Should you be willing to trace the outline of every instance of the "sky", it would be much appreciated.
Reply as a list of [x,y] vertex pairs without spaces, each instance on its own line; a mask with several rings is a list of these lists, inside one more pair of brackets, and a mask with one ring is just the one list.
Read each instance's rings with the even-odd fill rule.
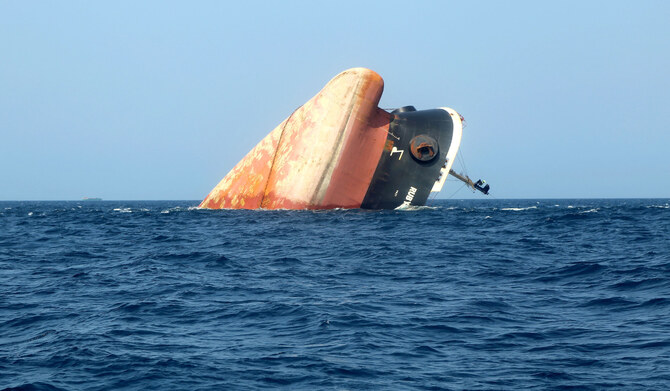
[[[460,151],[465,164],[453,168],[490,183],[494,198],[670,198],[670,71],[670,1],[312,1],[179,2],[161,1],[0,1],[0,200],[78,200],[84,197],[101,197],[107,200],[201,200],[254,145],[341,71],[362,66],[378,72],[386,83],[379,107],[391,108],[414,104],[419,110],[447,106],[458,110],[467,120]],[[449,181],[438,197],[483,198]]]

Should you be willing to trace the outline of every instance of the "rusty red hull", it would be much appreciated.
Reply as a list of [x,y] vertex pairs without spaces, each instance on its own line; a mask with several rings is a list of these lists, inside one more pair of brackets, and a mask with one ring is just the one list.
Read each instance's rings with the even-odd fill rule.
[[[386,184],[384,192],[390,194],[397,181],[389,177],[389,167],[383,168],[386,161],[395,161],[397,156],[390,156],[402,143],[394,132],[394,121],[403,122],[400,114],[389,113],[377,107],[384,87],[382,77],[369,69],[355,68],[341,73],[334,78],[316,95],[293,113],[271,132],[230,171],[199,205],[204,208],[257,209],[315,209],[377,207],[384,208],[404,202],[405,188],[396,189],[393,201],[387,207],[375,201],[380,194],[371,194],[371,188]],[[441,153],[434,151],[438,158],[431,164],[425,186],[430,188],[440,175],[449,145]],[[398,170],[398,164],[412,163],[408,144],[407,156],[400,155],[399,163],[390,170]],[[447,113],[448,128],[454,128]],[[445,134],[443,144],[452,136]],[[403,135],[405,143],[409,142],[408,135]],[[403,133],[404,129],[397,128],[398,132]],[[418,197],[416,203],[423,197]]]

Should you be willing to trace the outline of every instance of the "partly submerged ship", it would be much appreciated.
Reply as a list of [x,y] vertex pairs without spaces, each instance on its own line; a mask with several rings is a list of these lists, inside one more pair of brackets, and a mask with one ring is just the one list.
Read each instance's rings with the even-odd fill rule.
[[321,209],[344,208],[390,209],[424,205],[430,194],[441,190],[450,171],[472,188],[488,193],[488,186],[481,182],[474,183],[468,177],[456,174],[451,169],[460,145],[464,119],[453,109],[444,107],[430,110],[417,110],[411,105],[389,112],[378,107],[383,88],[383,79],[376,73],[366,68],[354,68],[341,73],[334,78],[315,96],[295,111],[252,149],[220,182],[201,203],[199,207],[217,209]]

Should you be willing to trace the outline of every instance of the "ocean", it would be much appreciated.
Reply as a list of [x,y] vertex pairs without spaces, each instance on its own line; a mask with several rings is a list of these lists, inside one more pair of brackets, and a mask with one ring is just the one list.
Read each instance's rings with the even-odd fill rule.
[[670,199],[488,200],[435,200],[427,207],[404,211],[333,210],[329,211],[260,211],[198,210],[194,201],[0,202],[0,390],[250,390],[278,388],[296,390],[660,390],[670,388]]

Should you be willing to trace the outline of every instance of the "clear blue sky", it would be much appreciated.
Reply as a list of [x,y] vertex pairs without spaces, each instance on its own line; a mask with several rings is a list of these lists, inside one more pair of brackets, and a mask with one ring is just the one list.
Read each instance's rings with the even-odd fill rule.
[[[468,123],[461,148],[470,176],[487,178],[497,198],[670,197],[670,1],[471,1],[385,1],[179,2],[157,1],[0,1],[0,200],[62,200],[93,196],[109,199],[201,199],[259,140],[343,69],[361,66],[376,70],[386,81],[381,107],[390,108],[411,104],[421,109],[448,106],[462,112]],[[460,185],[451,183],[440,196],[449,197]],[[456,198],[472,196],[463,189]]]

